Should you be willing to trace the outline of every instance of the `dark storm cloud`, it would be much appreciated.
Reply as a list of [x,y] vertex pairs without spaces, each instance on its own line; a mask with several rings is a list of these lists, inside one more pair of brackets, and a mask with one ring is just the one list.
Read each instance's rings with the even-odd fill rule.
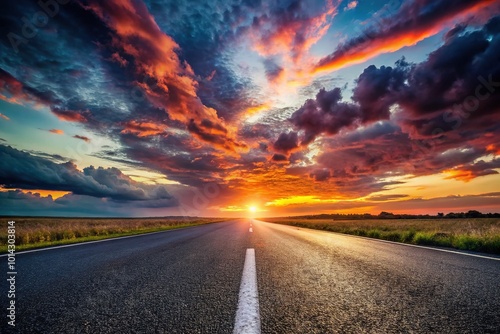
[[161,139],[157,146],[150,145],[149,141],[139,141],[135,139],[127,142],[127,146],[123,150],[126,156],[138,161],[143,165],[151,169],[162,173],[168,176],[172,180],[177,181],[183,184],[197,187],[202,185],[206,182],[223,182],[219,174],[222,159],[212,153],[194,149],[188,151],[182,150],[183,144],[179,143],[178,139],[169,136]]
[[172,206],[172,201],[168,199],[162,199],[147,201],[124,201],[109,199],[105,199],[82,195],[68,194],[54,200],[51,196],[43,197],[37,193],[27,192],[23,192],[19,190],[11,190],[4,192],[0,192],[0,215],[18,215],[20,211],[25,216],[61,216],[66,217],[73,216],[80,217],[84,216],[89,217],[112,217],[133,216],[137,215],[136,210],[144,209],[165,208]]
[[306,101],[304,105],[291,116],[290,120],[296,127],[305,131],[305,138],[304,143],[308,143],[320,134],[325,133],[330,135],[334,135],[344,128],[350,128],[354,127],[356,122],[361,120],[361,114],[358,106],[354,104],[341,102],[342,97],[340,88],[335,88],[330,91],[321,89],[316,96],[316,99],[310,99]]
[[445,34],[444,39],[446,41],[447,41],[453,38],[462,33],[466,30],[467,26],[465,23],[460,23],[456,25],[455,26],[455,27],[451,29]]
[[288,160],[288,159],[285,155],[276,153],[272,156],[272,160],[276,162],[287,162]]
[[356,82],[352,98],[357,103],[342,102],[341,88],[335,88],[329,91],[322,89],[317,93],[316,98],[307,100],[304,105],[291,116],[290,121],[298,128],[305,131],[304,145],[313,140],[320,134],[334,135],[345,129],[349,130],[359,126],[381,120],[389,119],[390,114],[389,109],[397,100],[399,92],[404,86],[408,64],[403,61],[399,61],[396,68],[382,66],[380,69],[372,65],[365,69]]
[[481,130],[485,132],[496,131],[499,118],[500,88],[500,34],[490,34],[486,28],[481,30],[467,33],[449,40],[445,45],[430,54],[428,60],[414,66],[408,75],[408,82],[402,94],[398,97],[398,102],[404,111],[398,118],[407,131],[416,137],[432,137],[436,134],[471,131],[468,135],[470,139]]
[[331,173],[329,169],[323,168],[325,169],[317,169],[313,171],[309,174],[310,177],[317,181],[325,181],[327,180],[331,177]]
[[390,118],[389,108],[397,101],[396,97],[404,85],[406,77],[408,64],[403,60],[397,62],[395,68],[383,66],[379,68],[372,65],[365,69],[362,74],[358,77],[353,93],[352,99],[360,105],[361,123],[366,123]]
[[138,201],[143,200],[169,200],[173,206],[176,202],[164,186],[151,186],[134,181],[116,168],[88,167],[81,171],[71,162],[57,164],[44,158],[34,156],[7,146],[0,145],[0,183],[3,187],[10,188],[54,190],[69,191],[76,195],[85,195],[100,198],[110,198],[116,200]]
[[296,132],[290,132],[288,133],[282,133],[276,141],[273,146],[274,149],[281,152],[286,153],[287,153],[298,148],[299,140],[298,141],[298,136]]

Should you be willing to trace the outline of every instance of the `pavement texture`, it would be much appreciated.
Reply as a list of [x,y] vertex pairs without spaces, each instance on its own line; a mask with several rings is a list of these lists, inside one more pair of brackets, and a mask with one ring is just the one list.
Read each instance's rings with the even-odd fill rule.
[[[249,219],[243,219],[102,242],[16,255],[16,328],[9,327],[6,315],[8,286],[5,278],[1,282],[2,308],[1,333],[233,333],[246,249],[254,248],[262,333],[500,333],[500,260],[474,257],[338,234],[267,223]],[[7,273],[7,257],[0,257],[0,267]]]

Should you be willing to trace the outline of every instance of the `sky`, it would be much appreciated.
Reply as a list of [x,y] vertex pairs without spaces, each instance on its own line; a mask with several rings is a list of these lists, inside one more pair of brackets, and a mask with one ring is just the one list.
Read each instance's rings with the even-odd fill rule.
[[346,1],[286,0],[267,1],[251,0],[178,1],[170,0],[32,0],[9,1],[0,14],[0,214],[55,216],[282,216],[331,213],[399,213],[430,214],[467,211],[500,212],[500,5],[497,1],[435,0]]

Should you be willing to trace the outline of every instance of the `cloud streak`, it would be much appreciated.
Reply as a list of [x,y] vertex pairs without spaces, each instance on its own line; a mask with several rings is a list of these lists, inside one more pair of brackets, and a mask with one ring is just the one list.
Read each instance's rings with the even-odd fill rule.
[[375,25],[362,32],[362,34],[340,45],[334,52],[320,60],[314,68],[314,72],[334,71],[347,66],[364,62],[383,53],[393,52],[408,46],[412,46],[425,39],[436,34],[445,28],[453,25],[456,20],[462,20],[481,11],[490,6],[493,13],[498,13],[499,7],[494,0],[477,1],[461,0],[414,0],[403,4],[395,14],[385,18],[378,18]]

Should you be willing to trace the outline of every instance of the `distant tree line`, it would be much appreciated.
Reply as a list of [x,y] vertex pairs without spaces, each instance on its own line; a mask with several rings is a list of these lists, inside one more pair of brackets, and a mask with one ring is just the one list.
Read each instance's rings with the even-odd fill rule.
[[382,211],[377,215],[373,215],[368,213],[360,214],[324,214],[300,216],[294,216],[294,218],[313,219],[323,219],[346,220],[375,219],[428,219],[451,218],[500,218],[500,213],[482,213],[476,210],[470,210],[466,212],[451,212],[446,214],[442,213],[435,215],[423,214],[425,215],[403,214],[396,214],[389,212]]

